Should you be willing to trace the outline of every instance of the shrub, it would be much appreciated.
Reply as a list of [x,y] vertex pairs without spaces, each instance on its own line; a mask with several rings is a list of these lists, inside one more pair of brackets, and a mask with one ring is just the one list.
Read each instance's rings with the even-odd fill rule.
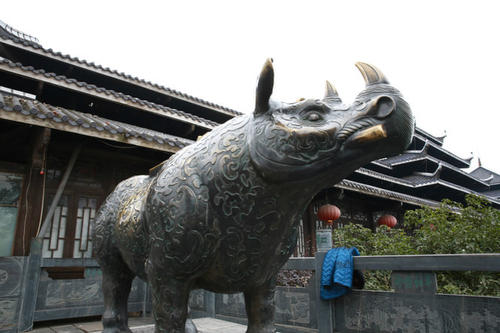
[[[412,211],[407,211],[405,215],[404,229],[397,228],[389,229],[385,226],[378,227],[375,233],[368,229],[356,224],[349,224],[334,231],[334,246],[356,246],[362,255],[393,255],[428,254],[485,253],[500,253],[500,211],[490,207],[485,199],[475,196],[467,195],[465,206],[445,199],[438,209],[423,208]],[[500,296],[500,273],[464,272],[444,272],[437,274],[438,286],[438,292],[444,293]],[[367,289],[390,290],[390,272],[378,271],[366,271],[365,276]]]

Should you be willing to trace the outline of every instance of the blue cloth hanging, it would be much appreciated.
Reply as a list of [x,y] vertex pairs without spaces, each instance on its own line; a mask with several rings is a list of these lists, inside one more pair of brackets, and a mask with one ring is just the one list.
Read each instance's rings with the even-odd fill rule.
[[360,256],[359,252],[356,247],[349,248],[342,247],[338,248],[334,248],[328,251],[323,262],[320,289],[320,294],[321,298],[327,300],[339,297],[347,293],[352,287],[353,273],[354,271],[353,256]]

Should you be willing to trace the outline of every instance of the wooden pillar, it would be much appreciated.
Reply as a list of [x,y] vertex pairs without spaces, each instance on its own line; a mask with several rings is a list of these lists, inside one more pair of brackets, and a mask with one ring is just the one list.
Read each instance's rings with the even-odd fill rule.
[[36,237],[38,229],[42,216],[44,190],[46,173],[44,169],[47,155],[47,148],[50,140],[51,130],[48,128],[34,127],[32,132],[31,147],[31,155],[25,175],[21,205],[18,214],[18,220],[14,248],[14,256],[27,256],[30,251],[31,238]]
[[314,201],[312,201],[307,208],[304,217],[305,217],[304,222],[304,242],[306,250],[306,256],[311,257],[315,256],[316,248],[316,221],[314,211]]

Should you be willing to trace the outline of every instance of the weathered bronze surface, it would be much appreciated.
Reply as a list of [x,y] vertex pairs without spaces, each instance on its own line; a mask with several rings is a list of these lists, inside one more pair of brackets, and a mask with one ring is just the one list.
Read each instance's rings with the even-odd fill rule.
[[198,288],[224,293],[244,292],[249,332],[273,332],[275,278],[279,269],[287,260],[295,248],[298,224],[304,209],[315,194],[322,189],[335,184],[359,167],[370,161],[402,152],[410,142],[414,128],[414,121],[409,106],[376,67],[361,63],[356,64],[366,81],[366,87],[350,106],[343,105],[333,85],[327,83],[326,96],[321,100],[309,99],[290,104],[273,101],[271,97],[274,80],[273,64],[268,59],[263,68],[257,86],[255,112],[232,119],[213,130],[197,142],[175,154],[150,176],[136,176],[121,182],[99,210],[93,232],[97,259],[102,268],[105,309],[103,320],[105,332],[128,332],[126,304],[131,282],[135,275],[151,283],[156,332],[185,332],[189,291]]

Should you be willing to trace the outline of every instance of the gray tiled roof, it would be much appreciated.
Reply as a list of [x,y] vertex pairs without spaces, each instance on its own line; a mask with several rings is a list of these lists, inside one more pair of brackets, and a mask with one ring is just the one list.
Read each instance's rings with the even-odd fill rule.
[[54,57],[62,61],[69,62],[75,65],[82,67],[82,66],[104,74],[114,76],[132,83],[142,85],[155,90],[159,90],[163,93],[173,97],[182,99],[196,103],[217,111],[221,111],[234,116],[241,115],[242,113],[232,109],[204,100],[158,84],[142,79],[99,65],[95,64],[92,62],[55,51],[50,48],[46,49],[38,44],[31,43],[26,40],[12,36],[0,35],[0,41],[12,41],[19,47],[26,48],[36,52],[40,52],[48,56]]
[[184,147],[192,143],[194,141],[167,134],[112,120],[89,114],[54,106],[7,93],[0,91],[0,119],[4,119],[41,126],[74,133],[106,139],[159,150],[171,152],[175,152]]
[[500,190],[491,190],[493,191],[488,191],[481,193],[484,195],[490,197],[497,198],[495,199],[500,200]]
[[7,59],[0,57],[0,69],[4,68],[6,70],[11,69],[15,69],[19,70],[29,77],[38,77],[41,79],[51,80],[53,84],[63,83],[65,87],[77,89],[84,89],[86,92],[108,99],[112,97],[126,103],[132,103],[136,107],[147,111],[149,110],[190,123],[200,125],[208,129],[212,129],[220,124],[213,121],[209,120],[181,111],[144,100],[112,90],[110,90],[70,78],[40,69],[36,69],[31,66],[25,66],[18,62],[15,63]]
[[441,173],[443,169],[443,165],[442,162],[438,162],[438,164],[436,168],[433,172],[415,172],[411,175],[403,178],[404,180],[408,181],[417,186],[423,186],[427,184],[435,183],[436,181],[440,179]]
[[423,142],[428,142],[429,146],[429,148],[431,147],[458,161],[459,161],[465,165],[462,167],[469,167],[472,159],[472,157],[468,158],[463,158],[456,155],[447,150],[440,145],[425,137],[415,132],[414,137],[417,139],[422,141]]
[[33,46],[40,46],[39,41],[36,37],[30,35],[22,32],[14,28],[0,20],[0,36],[3,36],[10,39],[11,38],[16,38],[28,43]]
[[[399,155],[380,160],[378,162],[392,168],[399,165],[403,165],[412,162],[425,160],[433,162],[441,168],[446,168],[446,169],[461,175],[479,183],[484,186],[487,186],[487,182],[466,172],[465,171],[450,164],[434,157],[428,154],[428,150],[431,144],[430,141],[426,141],[422,149],[418,150],[407,151]],[[417,173],[412,176],[406,177],[403,179],[410,181],[415,184],[429,183],[429,175],[424,175]]]
[[488,195],[489,199],[497,204],[500,204],[500,200],[498,200],[494,197],[490,196],[485,192],[477,192],[460,185],[449,182],[439,178],[443,165],[441,162],[435,172],[427,174],[425,173],[418,173],[408,177],[400,178],[386,175],[382,173],[364,168],[359,168],[354,172],[360,174],[403,186],[409,189],[423,188],[434,185],[440,185],[466,194],[470,193],[478,195]]
[[[391,157],[385,159],[379,160],[379,162],[388,166],[392,167],[396,165],[403,164],[421,159],[427,156],[431,156],[428,152],[431,147],[442,152],[450,157],[460,161],[465,166],[470,164],[472,158],[465,159],[457,156],[443,148],[442,146],[424,137],[415,134],[414,139],[418,139],[425,143],[422,148],[418,150],[408,150],[401,154]],[[461,168],[455,167],[458,171]]]
[[426,140],[423,147],[418,150],[407,150],[401,154],[380,160],[380,162],[392,168],[393,167],[400,164],[403,164],[414,161],[419,160],[428,156],[428,150],[430,146],[429,142],[430,141]]
[[416,127],[414,132],[440,145],[442,145],[446,136],[446,135],[439,137],[437,137],[427,132],[419,127]]
[[500,176],[496,173],[481,166],[470,172],[470,175],[475,178],[488,183],[491,185],[496,184],[500,184]]

